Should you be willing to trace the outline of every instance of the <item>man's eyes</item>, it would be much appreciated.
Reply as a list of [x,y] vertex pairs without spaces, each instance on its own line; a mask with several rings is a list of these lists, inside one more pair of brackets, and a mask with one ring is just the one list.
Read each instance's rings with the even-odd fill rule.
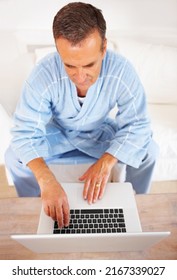
[[[65,64],[66,67],[71,69],[75,69],[77,67],[74,66]],[[94,66],[94,64],[90,64],[90,65],[83,66],[82,68],[90,68]]]
[[74,66],[70,65],[64,65],[68,68],[74,68]]

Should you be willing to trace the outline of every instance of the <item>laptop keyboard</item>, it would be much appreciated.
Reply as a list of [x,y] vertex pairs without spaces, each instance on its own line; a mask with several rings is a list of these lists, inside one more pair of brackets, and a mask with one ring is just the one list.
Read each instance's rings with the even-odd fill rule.
[[54,228],[53,233],[56,234],[81,234],[104,233],[115,233],[126,232],[126,228],[125,223],[123,209],[119,209],[115,208],[109,209],[104,209],[71,209],[70,212],[70,223],[68,227],[61,228],[63,229],[58,228],[58,224],[56,220],[54,223]]

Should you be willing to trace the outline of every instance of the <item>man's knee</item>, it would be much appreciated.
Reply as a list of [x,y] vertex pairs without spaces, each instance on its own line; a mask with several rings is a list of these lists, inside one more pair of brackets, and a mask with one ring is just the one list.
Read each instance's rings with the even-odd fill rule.
[[142,162],[142,164],[153,165],[155,165],[157,159],[159,155],[159,146],[152,140],[150,144],[146,155]]
[[9,167],[12,165],[13,165],[13,161],[14,155],[12,154],[14,154],[11,148],[12,147],[8,147],[6,151],[5,152],[4,156],[5,164],[8,168]]
[[124,182],[126,178],[126,165],[122,163],[119,162],[119,163],[115,165],[112,171],[111,177],[111,181],[114,182]]

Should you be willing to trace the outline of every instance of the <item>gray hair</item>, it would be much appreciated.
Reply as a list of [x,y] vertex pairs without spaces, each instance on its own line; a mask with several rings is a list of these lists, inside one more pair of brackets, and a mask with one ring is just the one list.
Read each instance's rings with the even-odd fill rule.
[[106,22],[102,14],[102,11],[93,6],[93,5],[80,2],[74,2],[68,4],[59,10],[54,18],[53,25],[53,35],[55,40],[61,37],[65,38],[69,41],[74,45],[78,44],[96,30],[98,31],[102,40],[102,46],[105,39],[106,29]]

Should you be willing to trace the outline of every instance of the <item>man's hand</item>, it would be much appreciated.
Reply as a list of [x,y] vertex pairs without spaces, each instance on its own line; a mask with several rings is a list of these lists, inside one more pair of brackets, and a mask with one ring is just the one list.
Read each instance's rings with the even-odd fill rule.
[[79,179],[79,180],[84,181],[84,186],[83,195],[84,199],[87,199],[89,204],[93,203],[97,201],[97,199],[101,199],[104,193],[106,185],[108,181],[112,169],[114,165],[118,162],[116,158],[111,155],[107,153],[105,153],[98,161],[91,166],[89,168]]
[[33,160],[28,163],[28,167],[31,169],[35,176],[40,187],[41,191],[41,196],[44,210],[46,214],[52,218],[52,219],[57,220],[59,227],[68,226],[69,224],[69,206],[67,196],[64,190],[57,180],[56,179],[54,175],[48,167],[45,162],[42,158],[38,158]]
[[63,188],[62,187],[53,176],[52,174],[50,179],[49,176],[46,182],[45,175],[39,182],[41,189],[41,196],[45,213],[52,218],[52,219],[57,221],[60,228],[64,227],[69,225],[69,206],[67,196]]

